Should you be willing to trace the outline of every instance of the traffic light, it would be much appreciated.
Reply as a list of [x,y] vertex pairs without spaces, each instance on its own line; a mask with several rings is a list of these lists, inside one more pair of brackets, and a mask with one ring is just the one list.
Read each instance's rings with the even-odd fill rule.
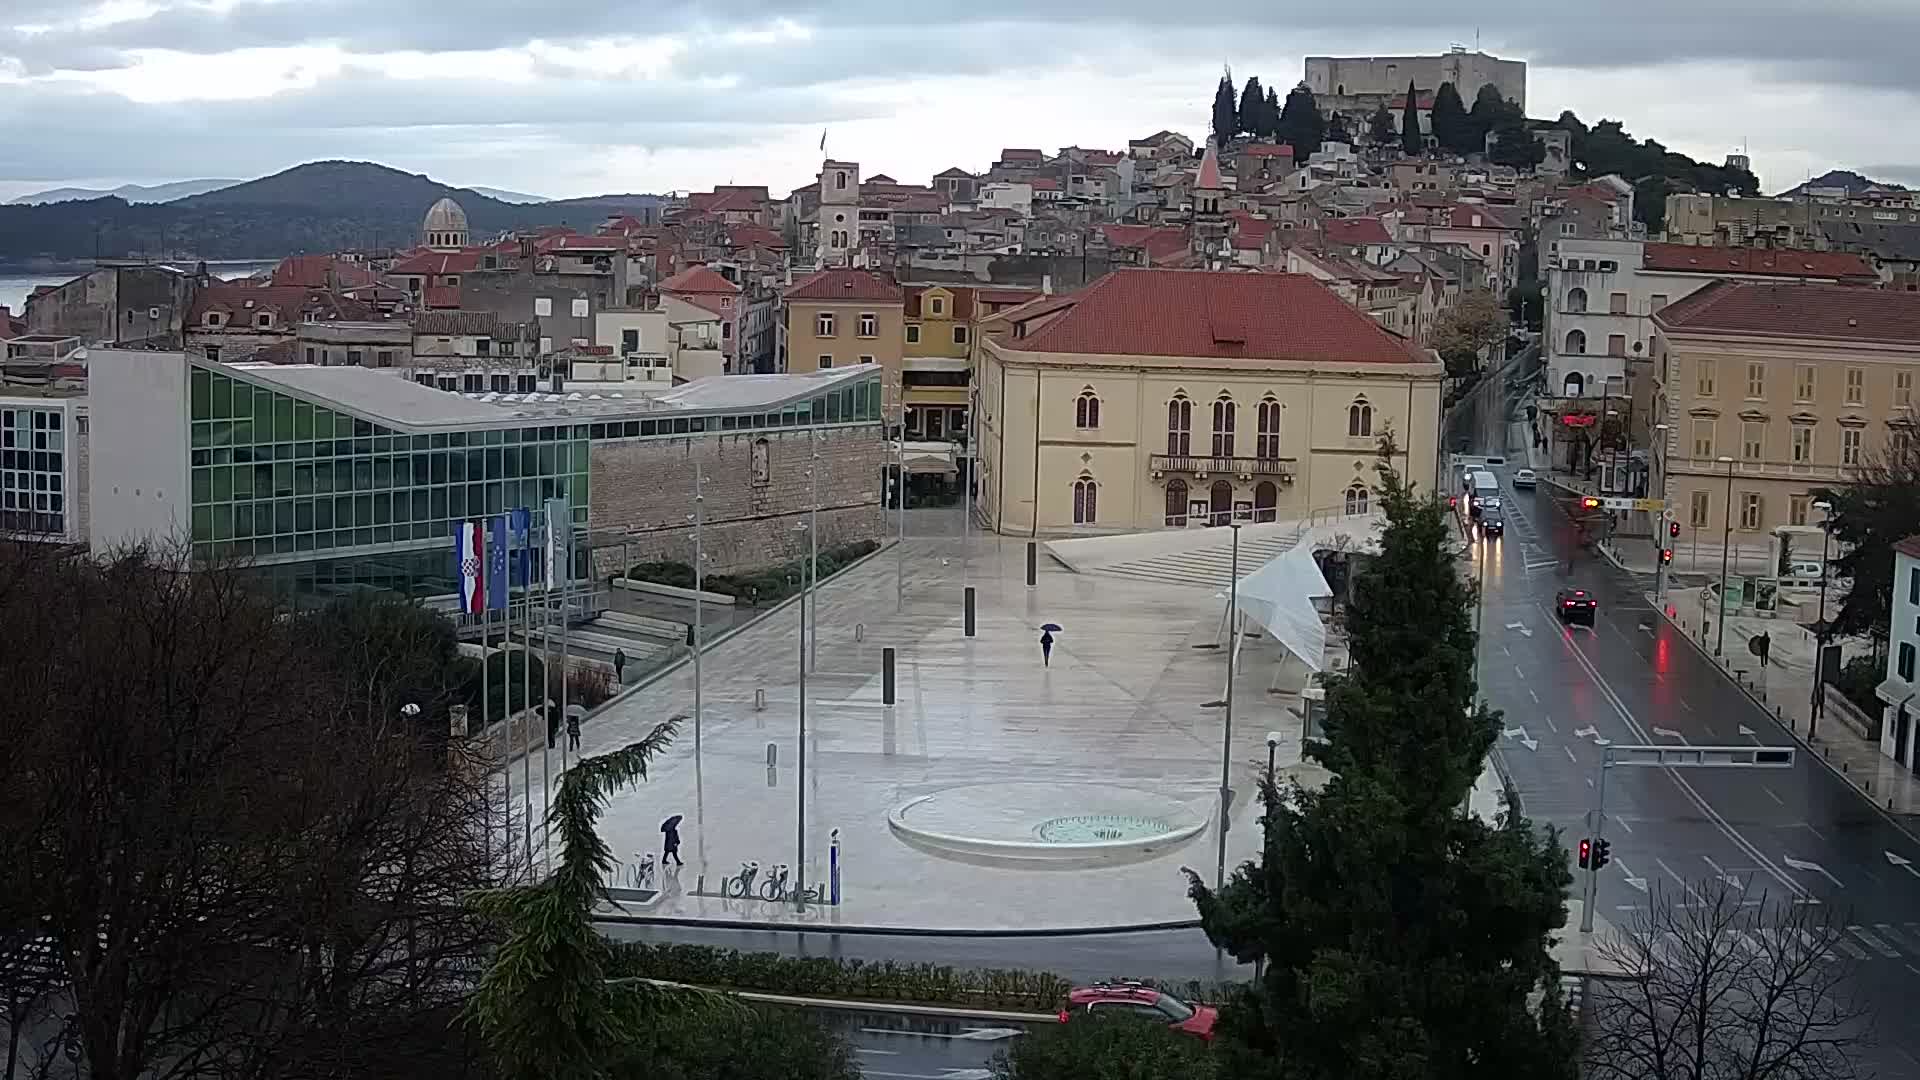
[[1603,838],[1598,840],[1593,852],[1593,867],[1596,871],[1604,868],[1610,861],[1610,840]]
[[1680,526],[1677,520],[1669,521],[1668,530],[1669,538],[1676,539],[1680,536]]
[[1579,868],[1585,869],[1589,867],[1591,848],[1591,840],[1583,838],[1579,841],[1577,859]]
[[1601,502],[1599,498],[1591,496],[1582,497],[1581,504],[1584,509],[1597,509],[1601,507]]
[[1661,550],[1661,561],[1663,565],[1672,563],[1674,554],[1674,550],[1670,548]]

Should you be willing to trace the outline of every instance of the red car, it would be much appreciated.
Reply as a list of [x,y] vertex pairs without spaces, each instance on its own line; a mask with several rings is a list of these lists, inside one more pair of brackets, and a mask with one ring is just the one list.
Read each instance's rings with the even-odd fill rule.
[[1097,1015],[1131,1015],[1160,1021],[1179,1031],[1211,1042],[1219,1010],[1209,1006],[1189,1004],[1167,993],[1133,981],[1093,984],[1071,990],[1067,1006],[1059,1012],[1060,1022],[1067,1022],[1074,1013],[1083,1011]]

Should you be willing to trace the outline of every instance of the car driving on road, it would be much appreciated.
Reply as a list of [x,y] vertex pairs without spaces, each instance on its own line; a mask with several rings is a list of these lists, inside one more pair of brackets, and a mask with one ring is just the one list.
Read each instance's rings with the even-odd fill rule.
[[1563,589],[1556,593],[1556,615],[1563,624],[1579,624],[1593,628],[1597,612],[1597,600],[1585,590],[1577,589]]
[[1189,1004],[1167,993],[1134,981],[1095,984],[1070,990],[1068,1004],[1058,1014],[1063,1024],[1075,1013],[1083,1011],[1095,1015],[1113,1015],[1134,1016],[1162,1021],[1178,1031],[1211,1041],[1219,1010],[1209,1006]]
[[1525,489],[1530,490],[1535,488],[1537,481],[1537,474],[1533,469],[1523,468],[1516,471],[1511,479],[1512,486],[1517,489]]

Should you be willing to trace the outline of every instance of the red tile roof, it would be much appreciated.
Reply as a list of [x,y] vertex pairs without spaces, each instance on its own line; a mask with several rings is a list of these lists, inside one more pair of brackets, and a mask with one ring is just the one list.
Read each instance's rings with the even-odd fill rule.
[[738,247],[758,246],[772,250],[784,250],[787,244],[780,233],[767,227],[749,224],[736,224],[728,227],[727,234],[728,242],[732,245]]
[[[395,263],[386,273],[393,275],[433,275],[456,274],[474,271],[481,266],[482,251],[478,249],[464,249],[454,252],[417,251]],[[517,243],[505,250],[517,251]]]
[[1718,274],[1773,275],[1786,277],[1871,281],[1877,277],[1863,256],[1851,253],[1728,247],[1711,247],[1666,243],[1648,243],[1644,245],[1643,267],[1648,270]]
[[459,308],[461,303],[461,288],[457,285],[429,285],[424,288],[422,302],[425,308],[438,310]]
[[626,246],[624,236],[588,236],[571,233],[553,235],[543,235],[536,243],[536,250],[540,252],[563,251],[624,251]]
[[1014,148],[1006,148],[1001,151],[1000,160],[1005,161],[1015,160],[1030,161],[1044,161],[1044,153],[1038,149]]
[[1894,543],[1893,548],[1897,553],[1906,555],[1913,558],[1920,559],[1920,535],[1913,535]]
[[903,291],[889,278],[869,271],[849,269],[833,269],[819,272],[794,284],[785,293],[786,299],[820,302],[844,301],[849,302],[867,301],[881,303],[903,303]]
[[1655,323],[1671,333],[1706,333],[1839,342],[1895,344],[1920,347],[1920,293],[1822,284],[1746,282],[1723,279],[1712,283],[1655,314]]
[[1392,243],[1392,238],[1378,217],[1360,217],[1343,219],[1331,218],[1322,222],[1322,230],[1329,243],[1348,246],[1383,245]]
[[1049,190],[1058,190],[1059,186],[1058,181],[1054,179],[1045,177],[1039,177],[1030,181],[1031,188],[1036,191]]
[[939,285],[909,287],[905,290],[904,315],[909,318],[921,318],[921,297],[931,288],[945,289],[952,297],[951,310],[947,313],[951,318],[961,321],[970,321],[973,315],[976,290],[970,287]]
[[662,293],[720,295],[733,296],[740,292],[739,286],[702,264],[690,267],[660,282],[659,289]]
[[1255,157],[1273,157],[1294,158],[1294,151],[1291,145],[1281,144],[1253,143],[1241,148],[1239,152],[1242,156]]
[[1037,290],[999,287],[977,289],[977,299],[984,304],[996,304],[1023,303],[1036,298],[1041,295]]
[[1029,337],[1004,343],[1026,352],[1181,357],[1226,360],[1281,360],[1336,363],[1420,363],[1426,359],[1319,282],[1302,275],[1172,270],[1123,269],[1110,273],[1073,297],[1073,307]]
[[1152,262],[1159,263],[1186,252],[1190,246],[1190,236],[1185,228],[1177,226],[1163,226],[1104,224],[1099,226],[1110,247],[1125,249],[1143,249]]
[[731,319],[734,315],[730,297],[707,293],[695,293],[693,294],[674,294],[676,298],[710,313],[722,319]]
[[312,288],[350,288],[373,283],[374,275],[363,265],[324,254],[287,257],[274,267],[269,280],[272,285]]
[[186,321],[190,329],[205,329],[205,313],[218,310],[228,316],[222,329],[245,329],[251,327],[255,313],[264,311],[274,315],[274,330],[290,330],[310,313],[320,320],[364,320],[373,318],[372,309],[366,304],[326,290],[286,286],[265,286],[236,283],[217,283],[199,289],[189,310]]

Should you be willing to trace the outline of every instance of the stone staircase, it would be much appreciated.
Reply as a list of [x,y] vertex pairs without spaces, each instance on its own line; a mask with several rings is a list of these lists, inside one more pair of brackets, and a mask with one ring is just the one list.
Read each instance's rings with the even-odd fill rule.
[[[1217,529],[1208,532],[1218,534],[1218,542],[1182,551],[1161,553],[1106,564],[1090,569],[1090,573],[1193,586],[1216,584],[1224,588],[1231,575],[1233,563],[1231,530]],[[1239,552],[1239,567],[1242,577],[1298,544],[1298,535],[1287,533],[1257,537],[1243,536]]]

